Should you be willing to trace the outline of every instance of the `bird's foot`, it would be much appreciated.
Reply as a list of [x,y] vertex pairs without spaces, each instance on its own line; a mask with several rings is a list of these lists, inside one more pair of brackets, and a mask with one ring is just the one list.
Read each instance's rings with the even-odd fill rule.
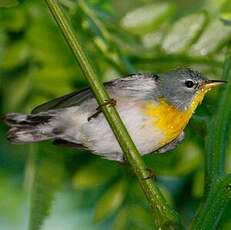
[[157,178],[156,174],[153,172],[151,168],[146,168],[146,170],[151,174],[147,177],[143,179],[145,180],[150,179],[152,179],[156,180]]
[[108,100],[104,103],[100,105],[96,108],[96,113],[95,113],[89,117],[88,116],[88,121],[90,121],[92,119],[97,117],[102,111],[102,107],[107,105],[111,106],[115,106],[116,104],[116,99],[115,101],[112,97],[112,99]]
[[130,167],[130,164],[128,162],[122,161],[116,161],[118,164],[123,165],[129,167]]
[[[151,174],[147,177],[143,179],[145,180],[150,179],[152,179],[156,180],[157,178],[156,174],[153,172],[151,168],[146,168],[146,170]],[[125,166],[130,167],[132,166],[127,162],[119,161],[115,161],[118,163]],[[135,177],[137,175],[134,173],[133,172],[132,177]]]

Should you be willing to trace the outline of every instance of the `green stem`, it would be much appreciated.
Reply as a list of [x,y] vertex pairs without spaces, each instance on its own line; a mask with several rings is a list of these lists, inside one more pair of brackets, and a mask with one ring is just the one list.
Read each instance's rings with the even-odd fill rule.
[[216,226],[228,202],[231,196],[231,176],[227,176],[227,177],[217,179],[213,184],[208,195],[207,194],[206,199],[203,204],[203,208],[200,208],[200,212],[199,213],[194,220],[191,227],[192,230],[208,230],[215,229]]
[[[231,85],[230,83],[224,87],[226,88],[221,89],[219,101],[216,112],[210,122],[208,122],[207,130],[208,134],[207,136],[205,164],[205,175],[204,198],[201,203],[198,209],[195,217],[192,223],[191,230],[207,230],[214,229],[225,207],[227,202],[230,197],[230,191],[231,177],[225,177],[224,161],[225,159],[227,142],[229,137],[230,124],[231,120]],[[231,81],[231,49],[229,49],[227,55],[224,67],[223,79]]]
[[[231,105],[231,84],[229,83],[228,85],[221,87],[220,92],[219,103],[216,110],[216,113],[208,124],[207,147],[206,153],[205,170],[205,192],[208,192],[210,186],[215,178],[219,177],[224,175],[224,162],[226,153],[226,149],[228,137],[228,133],[230,129]],[[231,53],[228,53],[227,56],[224,67],[223,79],[231,81]]]
[[[137,149],[131,139],[115,108],[112,106],[103,106],[102,110],[114,133],[125,155],[137,176],[143,190],[152,209],[153,213],[155,217],[155,223],[158,229],[173,229],[180,228],[174,226],[180,226],[178,217],[174,210],[172,210],[164,198],[159,189],[152,179],[145,179],[150,175]],[[108,94],[105,90],[103,86],[97,78],[95,73],[88,61],[88,60],[73,31],[68,20],[65,15],[63,10],[62,10],[61,6],[57,0],[46,0],[48,6],[62,32],[67,42],[73,53],[83,72],[95,96],[97,101],[100,105],[104,104],[106,101],[110,99]]]

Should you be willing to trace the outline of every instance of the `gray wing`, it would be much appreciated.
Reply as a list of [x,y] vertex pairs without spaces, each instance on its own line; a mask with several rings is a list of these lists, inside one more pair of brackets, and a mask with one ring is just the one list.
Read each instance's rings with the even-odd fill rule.
[[[105,89],[106,87],[111,97],[115,94],[120,96],[118,97],[127,97],[133,95],[140,98],[143,97],[148,100],[148,93],[153,97],[153,89],[155,86],[155,81],[159,76],[152,73],[140,73],[136,74],[129,75],[123,78],[118,79],[104,83]],[[52,100],[48,102],[38,106],[31,111],[34,114],[44,111],[55,109],[63,108],[80,105],[80,104],[88,99],[93,98],[93,94],[90,88],[86,88],[79,91],[76,91],[61,97]]]
[[155,151],[154,153],[163,153],[171,150],[177,147],[184,139],[185,135],[184,131],[182,131],[173,141],[162,147]]
[[89,150],[88,148],[81,144],[78,144],[64,140],[60,139],[55,139],[53,142],[54,145],[65,147],[72,149],[83,150]]
[[38,106],[32,110],[33,115],[34,114],[45,111],[54,109],[63,108],[74,106],[80,104],[87,99],[91,97],[93,97],[93,95],[90,89],[91,88],[87,88],[79,91],[76,91],[61,97],[57,98],[45,103]]

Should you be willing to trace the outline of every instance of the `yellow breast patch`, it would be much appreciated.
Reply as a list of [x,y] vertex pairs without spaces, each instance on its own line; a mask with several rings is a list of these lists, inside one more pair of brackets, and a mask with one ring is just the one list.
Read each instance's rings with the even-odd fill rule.
[[155,102],[151,102],[145,105],[144,108],[145,114],[150,118],[151,118],[149,122],[148,121],[148,125],[152,124],[156,128],[160,129],[162,132],[164,137],[160,144],[162,146],[170,142],[176,138],[183,130],[186,126],[193,113],[198,105],[203,100],[205,93],[209,90],[203,90],[198,96],[194,98],[191,105],[187,110],[183,111],[178,110],[174,105],[168,105],[167,100],[163,98],[159,99],[159,105]]

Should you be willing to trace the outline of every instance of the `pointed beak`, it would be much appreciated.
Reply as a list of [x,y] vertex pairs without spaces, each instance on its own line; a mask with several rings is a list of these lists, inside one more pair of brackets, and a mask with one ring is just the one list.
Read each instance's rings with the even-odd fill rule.
[[201,88],[205,89],[209,89],[220,85],[228,83],[227,81],[215,80],[209,80],[205,82],[201,87]]

